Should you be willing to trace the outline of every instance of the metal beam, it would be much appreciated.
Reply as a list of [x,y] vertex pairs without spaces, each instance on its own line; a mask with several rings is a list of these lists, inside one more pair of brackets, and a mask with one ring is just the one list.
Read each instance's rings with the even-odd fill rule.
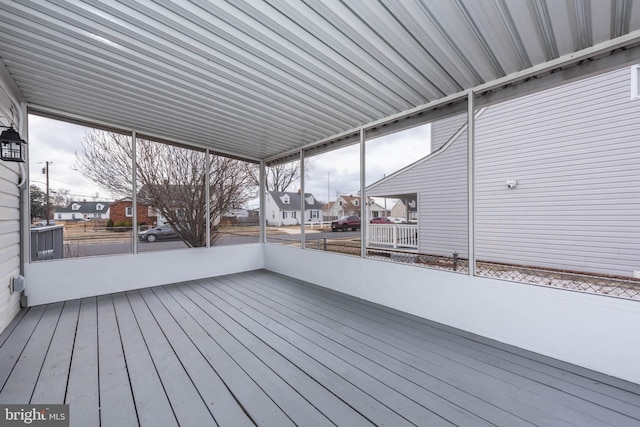
[[[132,165],[132,212],[133,218],[132,225],[133,241],[132,250],[133,254],[138,254],[137,217],[137,136],[134,130],[131,134]],[[125,215],[126,213],[126,207],[125,209]]]
[[260,243],[266,243],[266,202],[265,198],[266,192],[265,185],[266,181],[266,177],[265,162],[261,161],[259,164],[259,219]]
[[363,127],[360,131],[360,207],[361,211],[360,216],[361,224],[361,228],[360,232],[361,236],[361,257],[365,259],[367,254],[366,245],[366,232],[367,228],[366,217],[366,167],[365,163],[366,145],[365,130]]
[[475,117],[475,101],[473,91],[468,91],[467,135],[468,139],[467,150],[467,158],[468,168],[467,172],[468,182],[468,273],[471,277],[475,276],[476,267],[475,262],[475,199]]
[[305,224],[304,220],[305,206],[305,174],[304,151],[300,150],[299,158],[300,166],[300,228],[301,226],[300,234],[300,240],[301,248],[304,249],[305,247]]
[[205,152],[205,188],[206,228],[206,247],[211,247],[211,219],[210,196],[210,181],[211,155],[208,149]]

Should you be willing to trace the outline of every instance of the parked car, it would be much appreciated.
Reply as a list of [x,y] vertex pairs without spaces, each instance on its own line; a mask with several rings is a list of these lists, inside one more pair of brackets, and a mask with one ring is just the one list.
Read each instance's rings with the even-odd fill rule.
[[357,216],[344,216],[336,220],[331,223],[331,228],[333,232],[340,230],[346,232],[349,228],[355,231],[361,228],[361,219]]
[[372,219],[371,218],[370,223],[375,224],[393,224],[394,222],[390,219],[386,217],[376,217]]
[[154,242],[161,239],[173,239],[178,237],[178,235],[174,228],[170,224],[166,224],[159,227],[152,228],[141,233],[139,233],[138,237],[140,241]]
[[406,220],[402,218],[395,217],[389,217],[390,221],[396,224],[402,224],[406,223]]

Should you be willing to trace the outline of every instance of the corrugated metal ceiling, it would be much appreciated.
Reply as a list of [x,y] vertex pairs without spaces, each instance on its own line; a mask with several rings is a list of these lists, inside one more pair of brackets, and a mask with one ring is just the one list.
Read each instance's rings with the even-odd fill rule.
[[0,1],[0,59],[30,105],[110,124],[187,144],[193,144],[251,159],[264,159],[294,150],[486,83],[628,34],[628,45],[639,43],[640,1],[554,0],[330,0],[206,1],[130,0],[126,1],[74,0]]

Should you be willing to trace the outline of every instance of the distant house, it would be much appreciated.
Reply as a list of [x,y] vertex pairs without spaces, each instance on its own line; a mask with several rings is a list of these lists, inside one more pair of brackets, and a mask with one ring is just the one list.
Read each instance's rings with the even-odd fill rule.
[[367,208],[369,212],[369,218],[384,217],[390,216],[390,211],[385,209],[385,208],[374,201],[373,199],[369,198],[368,206]]
[[[302,203],[302,198],[300,192],[278,192],[272,191],[267,193],[266,198],[266,223],[269,225],[294,225],[302,223],[300,218]],[[311,193],[304,194],[304,210],[305,212],[303,221],[320,221],[322,218],[322,203],[317,200]]]
[[[132,198],[128,197],[115,201],[110,204],[110,218],[114,223],[121,222],[133,221],[133,203]],[[137,223],[140,224],[153,225],[157,224],[157,213],[156,209],[143,203],[138,203],[137,208]]]
[[61,221],[76,221],[94,219],[109,219],[110,209],[110,202],[99,202],[73,201],[68,206],[59,208],[54,212],[54,219]]
[[[358,196],[348,195],[339,195],[336,201],[327,203],[323,205],[323,214],[324,220],[331,220],[339,218],[343,216],[349,216],[353,215],[361,217],[361,198]],[[383,207],[378,204],[372,199],[368,198],[367,209],[371,218],[383,216],[388,216],[388,211]]]
[[402,199],[397,200],[390,212],[389,216],[408,222],[416,222],[418,218],[417,213],[417,203],[416,198],[412,196],[409,196]]
[[348,196],[344,195],[339,195],[336,201],[326,203],[323,207],[323,215],[326,220],[335,219],[344,216],[349,216],[353,215],[360,216],[361,210],[361,204],[360,197],[351,195]]
[[[476,260],[629,277],[640,276],[640,191],[640,97],[630,97],[633,73],[625,68],[477,110],[475,123],[474,208],[474,243]],[[456,251],[463,258],[468,257],[468,184],[466,114],[439,120],[431,125],[433,153],[371,185],[366,190],[368,196],[377,197],[404,194],[417,200],[419,253],[449,256]]]

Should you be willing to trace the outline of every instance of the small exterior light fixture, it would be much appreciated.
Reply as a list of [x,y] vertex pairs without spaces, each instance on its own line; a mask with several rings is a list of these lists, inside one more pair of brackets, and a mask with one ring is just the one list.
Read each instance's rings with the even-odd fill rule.
[[510,179],[506,181],[507,188],[512,189],[516,188],[518,184],[518,181],[514,179]]
[[26,150],[26,142],[20,138],[19,133],[11,126],[0,126],[7,129],[0,134],[0,138],[1,150],[0,159],[4,161],[25,162],[24,158]]

